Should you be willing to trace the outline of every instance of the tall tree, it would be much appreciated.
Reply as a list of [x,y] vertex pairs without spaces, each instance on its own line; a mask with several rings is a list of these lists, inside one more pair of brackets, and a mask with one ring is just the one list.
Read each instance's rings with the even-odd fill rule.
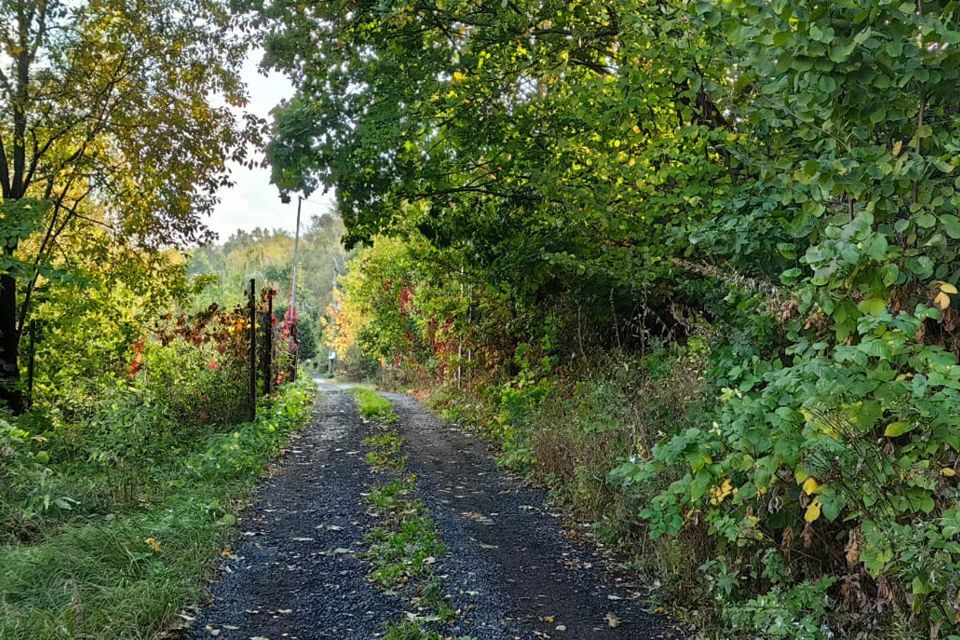
[[[88,223],[108,225],[125,242],[149,246],[202,240],[210,236],[201,219],[216,201],[216,189],[228,182],[227,160],[246,162],[245,145],[259,134],[259,123],[252,117],[237,119],[230,108],[244,105],[244,91],[236,73],[247,46],[224,0],[0,0],[0,183],[5,261],[0,276],[0,399],[16,412],[21,408],[18,366],[18,343],[38,280],[51,275],[47,266],[61,234],[73,225]],[[40,238],[27,246],[23,241],[33,234]]]

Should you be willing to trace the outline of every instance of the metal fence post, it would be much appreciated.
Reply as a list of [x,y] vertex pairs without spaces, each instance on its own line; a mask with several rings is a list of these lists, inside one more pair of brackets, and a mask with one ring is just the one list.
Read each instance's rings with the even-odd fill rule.
[[256,297],[255,278],[250,278],[250,306],[249,310],[250,314],[250,384],[249,395],[250,399],[249,416],[250,422],[256,419],[257,375],[256,361],[257,363],[256,348],[257,341],[256,338],[257,327],[256,316]]
[[273,293],[268,290],[267,299],[267,314],[265,322],[265,339],[264,352],[265,356],[264,369],[264,392],[267,396],[272,392],[273,380]]

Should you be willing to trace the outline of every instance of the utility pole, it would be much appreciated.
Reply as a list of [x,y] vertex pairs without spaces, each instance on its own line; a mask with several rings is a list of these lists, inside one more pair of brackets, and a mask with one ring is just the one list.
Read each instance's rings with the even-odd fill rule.
[[288,326],[290,338],[293,342],[295,346],[293,361],[293,365],[291,371],[291,380],[296,380],[298,361],[297,326],[296,303],[296,289],[299,248],[299,234],[303,196],[298,196],[297,217],[296,222],[292,277],[288,314]]
[[[290,313],[292,314],[296,304],[296,290],[297,276],[298,256],[299,234],[301,214],[302,197],[298,197],[297,217],[296,219],[295,238],[293,262],[292,280],[289,305]],[[293,321],[293,315],[290,315],[291,321]]]

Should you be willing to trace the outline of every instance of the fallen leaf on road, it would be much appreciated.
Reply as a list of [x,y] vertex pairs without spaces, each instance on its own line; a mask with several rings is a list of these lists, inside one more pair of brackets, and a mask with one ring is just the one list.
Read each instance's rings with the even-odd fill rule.
[[487,525],[492,525],[493,521],[488,517],[482,514],[475,512],[462,512],[461,514],[464,518]]
[[623,622],[616,614],[612,613],[607,613],[605,618],[609,627],[614,628],[618,627]]

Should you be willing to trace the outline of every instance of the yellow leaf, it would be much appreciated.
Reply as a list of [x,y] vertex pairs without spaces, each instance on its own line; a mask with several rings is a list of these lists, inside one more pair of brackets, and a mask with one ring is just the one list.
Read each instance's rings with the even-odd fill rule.
[[956,476],[956,471],[952,468],[947,467],[940,470],[940,475],[947,477],[952,477]]
[[711,494],[710,503],[713,505],[719,505],[733,492],[733,488],[730,479],[726,478],[720,486],[715,486],[710,489],[710,496]]
[[941,291],[941,292],[936,295],[933,301],[936,306],[942,310],[946,310],[950,305],[951,301],[949,295]]
[[957,287],[949,283],[941,282],[939,286],[940,291],[949,295],[957,295],[958,291]]
[[154,553],[159,553],[161,550],[161,544],[155,537],[150,537],[145,540],[146,544],[150,550]]
[[817,520],[821,514],[820,498],[816,497],[807,507],[804,518],[805,522],[811,523]]
[[819,494],[822,490],[822,486],[813,477],[809,477],[803,484],[803,490],[806,494],[810,495]]
[[903,142],[902,140],[897,140],[894,144],[891,152],[894,157],[898,156],[902,150]]
[[467,77],[465,74],[459,71],[455,71],[452,75],[452,79],[454,83],[459,83],[465,81]]

